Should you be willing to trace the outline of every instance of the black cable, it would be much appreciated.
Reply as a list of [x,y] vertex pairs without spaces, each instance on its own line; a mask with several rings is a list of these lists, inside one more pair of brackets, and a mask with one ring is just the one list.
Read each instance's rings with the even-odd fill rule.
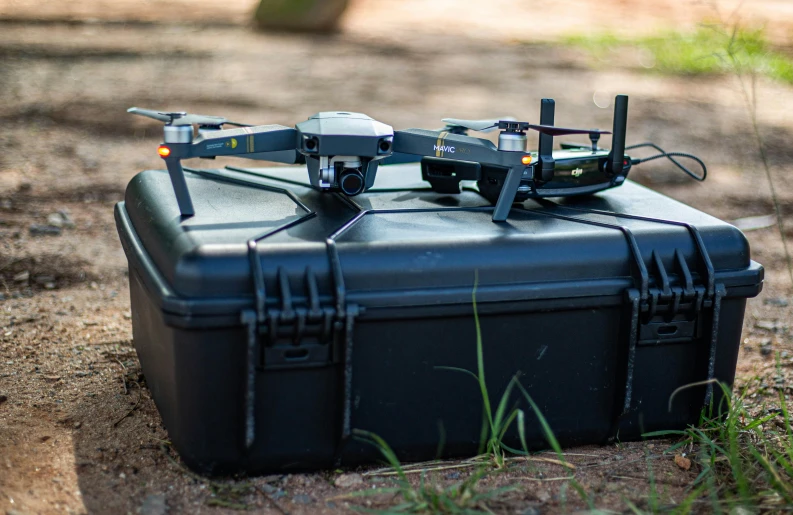
[[[650,147],[660,152],[660,154],[655,155],[644,158],[631,158],[631,164],[636,164],[664,157],[668,158],[669,160],[685,173],[694,179],[701,182],[705,180],[707,176],[707,169],[705,164],[702,160],[695,156],[690,154],[679,152],[667,152],[657,145],[650,142],[646,142],[625,147],[627,150],[645,147]],[[697,175],[673,157],[680,157],[692,159],[699,164],[702,169],[702,175]]]

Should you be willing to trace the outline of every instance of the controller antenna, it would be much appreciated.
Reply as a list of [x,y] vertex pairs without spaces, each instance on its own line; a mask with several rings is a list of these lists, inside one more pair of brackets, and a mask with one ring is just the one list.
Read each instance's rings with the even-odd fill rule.
[[610,157],[611,172],[616,175],[620,175],[623,171],[625,156],[625,147],[627,124],[628,100],[628,96],[624,95],[617,95],[615,99],[615,104],[613,124],[612,149]]
[[[540,172],[540,179],[544,182],[552,180],[554,175],[555,166],[555,162],[553,158],[553,137],[551,134],[540,132],[539,137],[538,151]],[[540,124],[551,126],[554,124],[555,105],[554,99],[541,99]]]

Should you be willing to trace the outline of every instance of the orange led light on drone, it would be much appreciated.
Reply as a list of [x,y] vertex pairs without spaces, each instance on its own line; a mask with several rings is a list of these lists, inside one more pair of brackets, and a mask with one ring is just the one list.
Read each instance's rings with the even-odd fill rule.
[[528,165],[531,163],[532,159],[533,158],[529,155],[524,155],[521,160],[522,164],[524,165]]
[[165,146],[160,146],[157,151],[160,156],[164,158],[168,157],[171,153],[171,151],[169,147]]

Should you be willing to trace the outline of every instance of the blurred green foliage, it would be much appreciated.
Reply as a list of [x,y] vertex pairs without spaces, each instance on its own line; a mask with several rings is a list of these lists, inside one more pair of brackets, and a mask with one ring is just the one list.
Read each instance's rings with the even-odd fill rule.
[[[773,47],[767,39],[763,29],[750,29],[710,24],[703,25],[694,32],[689,33],[671,32],[635,39],[624,38],[609,33],[593,36],[576,36],[567,38],[563,41],[569,45],[586,50],[596,58],[605,59],[614,52],[628,48],[634,48],[643,51],[646,57],[642,62],[645,67],[661,73],[684,75],[694,75],[728,73],[753,73],[793,85],[793,57]],[[730,60],[730,53],[735,58]]]

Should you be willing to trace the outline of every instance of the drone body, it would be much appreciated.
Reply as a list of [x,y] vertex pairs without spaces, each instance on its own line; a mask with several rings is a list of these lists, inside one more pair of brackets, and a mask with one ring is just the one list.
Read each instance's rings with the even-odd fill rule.
[[296,125],[297,135],[297,149],[305,158],[311,184],[319,188],[329,190],[336,189],[347,195],[356,195],[371,187],[374,183],[378,161],[390,155],[394,136],[393,128],[360,113],[340,112],[321,112]]
[[[222,117],[160,112],[134,108],[128,111],[165,122],[163,143],[157,151],[166,163],[182,216],[192,216],[194,212],[180,160],[197,157],[234,156],[293,164],[305,162],[311,184],[318,189],[354,196],[373,186],[379,164],[393,162],[421,162],[422,176],[437,191],[443,193],[460,193],[460,181],[477,181],[480,193],[495,204],[493,222],[505,221],[514,202],[533,198],[584,195],[622,185],[632,165],[641,161],[625,155],[628,96],[616,96],[613,130],[613,150],[600,149],[597,144],[601,134],[610,133],[594,129],[571,129],[554,126],[554,100],[542,100],[539,124],[507,120],[474,120],[444,119],[448,126],[440,130],[410,129],[394,131],[392,127],[359,113],[343,112],[324,112],[316,114],[293,128],[280,125],[247,126],[229,121]],[[562,151],[553,151],[553,136],[587,133],[592,145],[563,145]],[[467,135],[467,130],[486,131],[500,129],[497,146],[488,140]],[[527,130],[540,132],[537,152],[527,152]],[[648,158],[667,157],[691,176],[696,177],[666,153]],[[222,129],[225,124],[240,126],[234,129]],[[198,136],[194,138],[193,125],[198,125]]]

